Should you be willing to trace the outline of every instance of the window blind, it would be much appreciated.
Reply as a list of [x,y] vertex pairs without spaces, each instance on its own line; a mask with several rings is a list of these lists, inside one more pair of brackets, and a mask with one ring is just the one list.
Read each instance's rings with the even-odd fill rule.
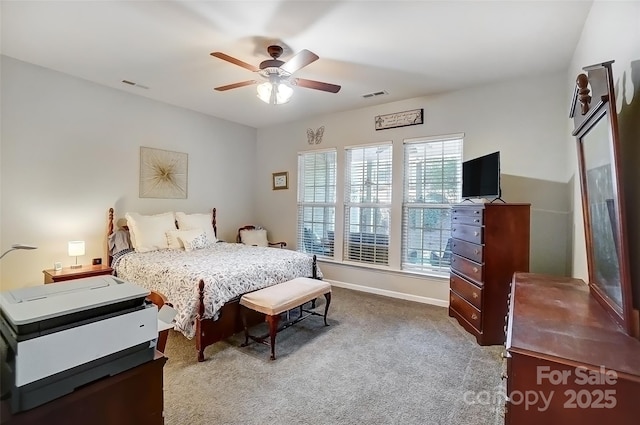
[[461,201],[462,148],[463,141],[461,137],[423,140],[416,139],[404,144],[404,178],[402,232],[402,269],[420,272],[428,272],[444,275],[448,273],[451,259],[450,245],[451,205]]
[[392,194],[392,143],[382,144],[347,148],[345,158],[345,221],[343,241],[344,247],[344,259],[357,262],[388,265],[389,231]]
[[335,150],[303,152],[298,155],[298,201],[297,250],[302,252],[330,258],[334,256],[335,217],[336,203],[336,166],[337,154]]

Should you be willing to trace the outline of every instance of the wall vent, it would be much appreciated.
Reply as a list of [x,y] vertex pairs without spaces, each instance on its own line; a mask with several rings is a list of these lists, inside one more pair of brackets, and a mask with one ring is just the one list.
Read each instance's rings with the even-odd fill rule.
[[380,91],[369,93],[362,95],[363,98],[368,98],[380,96],[384,95],[388,95],[388,92],[383,90],[384,91]]
[[133,86],[138,87],[144,89],[149,89],[149,87],[144,85],[127,80],[122,80],[122,83]]

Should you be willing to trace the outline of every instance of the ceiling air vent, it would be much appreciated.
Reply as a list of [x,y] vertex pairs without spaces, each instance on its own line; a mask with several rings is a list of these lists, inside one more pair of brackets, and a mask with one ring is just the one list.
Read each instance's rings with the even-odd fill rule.
[[388,95],[388,92],[383,90],[384,91],[380,91],[369,93],[362,95],[363,98],[370,98],[384,95]]

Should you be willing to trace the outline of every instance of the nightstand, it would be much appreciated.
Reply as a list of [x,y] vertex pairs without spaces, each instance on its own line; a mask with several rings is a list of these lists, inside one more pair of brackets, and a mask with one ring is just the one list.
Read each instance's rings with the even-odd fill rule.
[[45,284],[70,280],[102,275],[108,275],[112,274],[113,269],[106,265],[89,265],[78,268],[73,268],[67,267],[58,271],[51,269],[47,270],[43,270],[44,276],[44,282]]

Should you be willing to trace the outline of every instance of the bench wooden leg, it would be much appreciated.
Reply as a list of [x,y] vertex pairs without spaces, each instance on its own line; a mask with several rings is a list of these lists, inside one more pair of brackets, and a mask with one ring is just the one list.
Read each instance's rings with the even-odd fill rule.
[[246,310],[244,307],[240,307],[241,312],[241,316],[244,329],[245,338],[245,342],[240,346],[244,347],[247,346],[249,342],[249,336],[247,320],[246,314]]
[[326,301],[326,303],[324,313],[324,322],[325,326],[329,326],[327,322],[327,314],[328,310],[331,300],[331,292],[327,292],[329,293],[324,294]]
[[271,355],[270,359],[275,361],[275,342],[276,336],[278,329],[278,323],[281,315],[266,315],[266,321],[268,322],[269,328],[270,341]]

